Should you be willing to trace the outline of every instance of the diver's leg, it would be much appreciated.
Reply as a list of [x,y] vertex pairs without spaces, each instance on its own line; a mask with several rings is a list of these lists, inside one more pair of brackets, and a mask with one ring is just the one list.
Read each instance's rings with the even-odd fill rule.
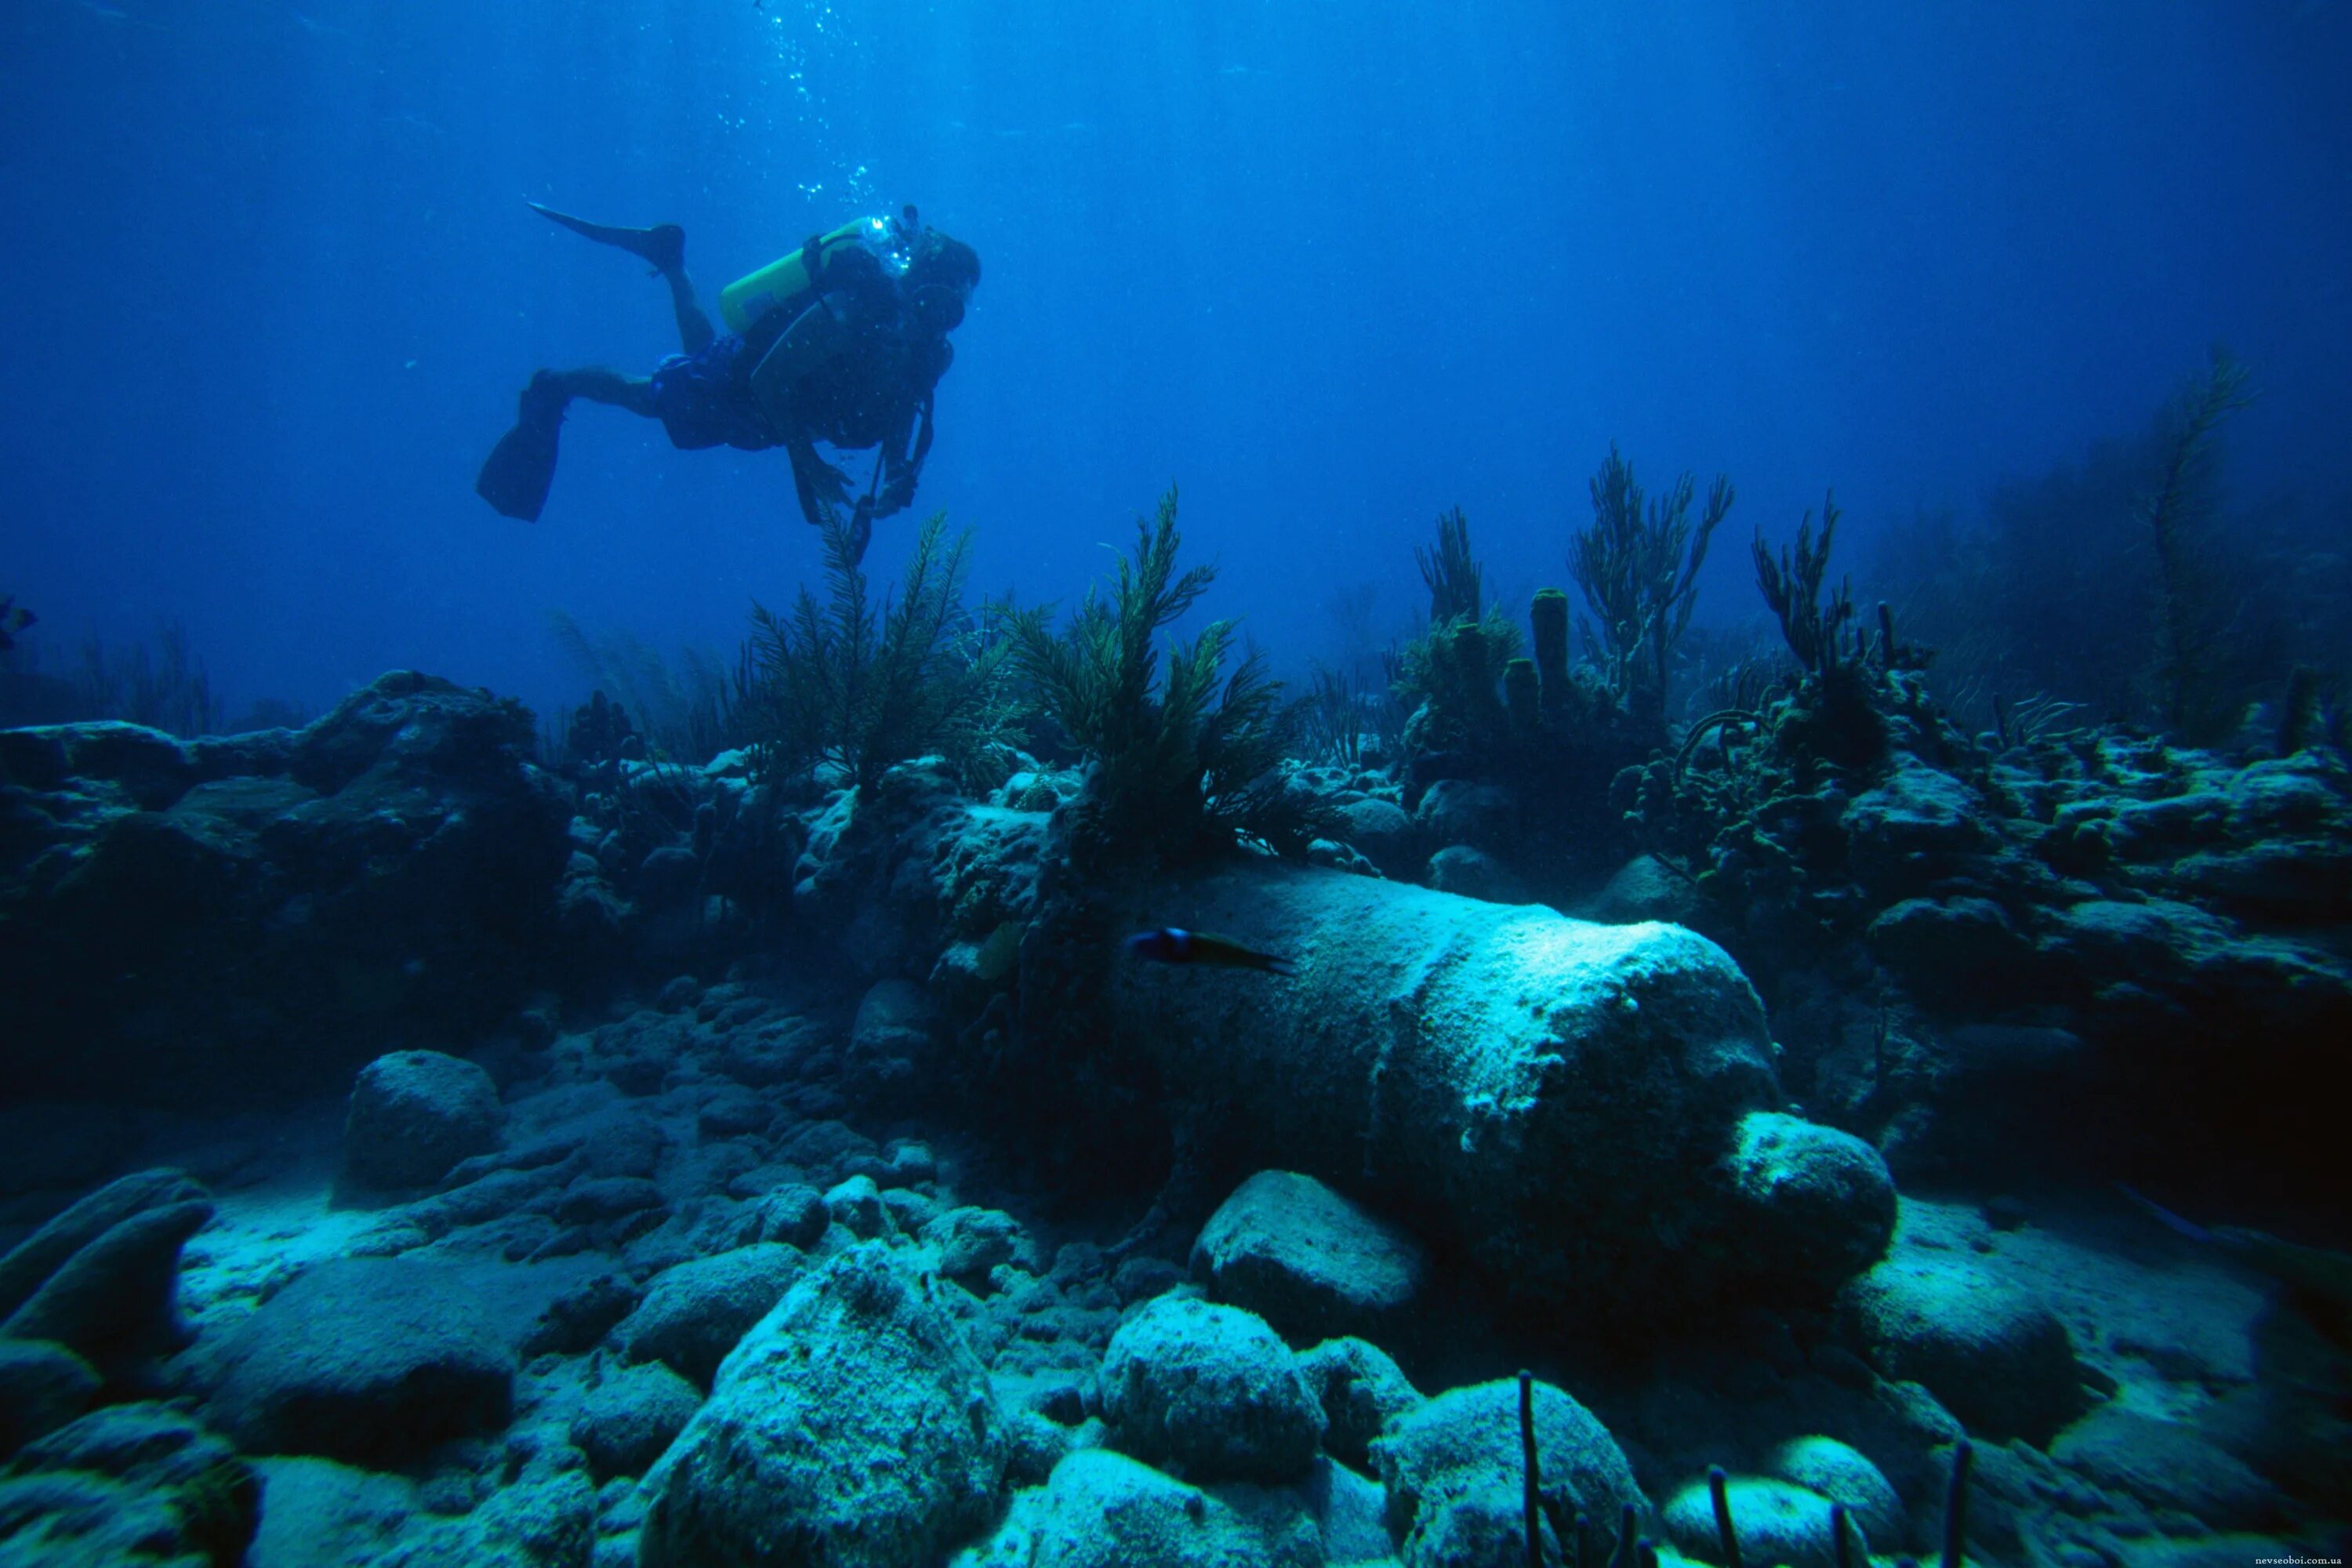
[[564,403],[577,398],[620,407],[644,417],[657,417],[650,378],[629,377],[599,366],[566,371],[541,371],[533,377],[530,394]]
[[689,354],[698,353],[715,340],[715,331],[696,300],[692,285],[684,267],[684,234],[679,225],[668,224],[641,228],[595,224],[531,202],[532,209],[556,223],[598,243],[614,246],[647,261],[668,284],[683,350]]
[[663,275],[670,289],[674,311],[683,352],[689,355],[699,354],[715,341],[715,329],[697,300],[692,283],[681,264],[664,270]]

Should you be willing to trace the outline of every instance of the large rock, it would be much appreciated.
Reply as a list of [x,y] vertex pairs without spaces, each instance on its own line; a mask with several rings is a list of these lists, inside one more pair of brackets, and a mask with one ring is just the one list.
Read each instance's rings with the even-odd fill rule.
[[1376,797],[1363,797],[1342,803],[1338,808],[1339,837],[1391,876],[1408,873],[1419,859],[1417,833],[1412,817],[1395,802]]
[[600,1483],[615,1475],[641,1475],[665,1452],[700,1406],[701,1392],[663,1363],[648,1362],[612,1371],[584,1396],[568,1428],[572,1442],[586,1456],[593,1478]]
[[789,1245],[761,1242],[677,1265],[656,1276],[638,1307],[620,1325],[616,1334],[631,1361],[660,1361],[699,1386],[709,1387],[728,1352],[773,1308],[803,1269],[803,1254]]
[[1974,1432],[2041,1443],[2081,1412],[2084,1404],[2081,1370],[2066,1327],[2043,1301],[1965,1257],[1906,1247],[1851,1282],[1840,1297],[1841,1320],[1882,1376],[1921,1384]]
[[506,1342],[492,1331],[457,1269],[414,1259],[354,1258],[323,1262],[307,1271],[239,1325],[222,1352],[223,1371],[211,1412],[250,1452],[310,1454],[383,1468],[410,1462],[444,1440],[501,1427],[511,1412],[515,1356]]
[[0,1076],[17,1095],[130,1098],[167,1105],[329,1092],[397,1037],[465,1037],[508,1014],[533,982],[533,963],[553,963],[554,889],[569,856],[565,791],[531,763],[535,723],[526,709],[428,677],[403,671],[383,677],[304,730],[188,742],[124,725],[70,725],[6,732],[0,759],[0,908],[9,910],[0,951],[0,994],[11,998],[10,1026],[0,1041]]
[[1313,1463],[1325,1426],[1324,1414],[1293,1355],[1264,1321],[1236,1308],[1163,1296],[1127,1321],[1111,1339],[1100,1373],[1102,1409],[1116,1447],[1148,1462],[1171,1468],[1195,1481],[1243,1480],[1268,1484],[1298,1479]]
[[1208,1281],[1213,1297],[1255,1312],[1297,1347],[1343,1335],[1376,1337],[1412,1302],[1427,1270],[1420,1246],[1396,1227],[1310,1177],[1283,1171],[1265,1171],[1250,1177],[1216,1210],[1195,1241],[1192,1255],[1193,1273]]
[[1540,907],[1504,907],[1344,874],[1246,867],[1137,891],[1127,920],[1217,931],[1297,963],[1295,980],[1189,966],[1119,963],[1108,981],[1112,1016],[1122,1040],[1148,1055],[1171,1098],[1217,1103],[1235,1155],[1339,1184],[1465,1258],[1509,1300],[1540,1317],[1663,1323],[1703,1301],[1822,1279],[1790,1269],[1789,1241],[1801,1232],[1814,1258],[1868,1259],[1885,1239],[1885,1182],[1856,1179],[1876,1158],[1849,1140],[1782,1140],[1774,1184],[1745,1191],[1701,1177],[1739,1152],[1747,1114],[1784,1105],[1760,1001],[1723,950],[1678,926],[1585,924]]
[[826,1568],[926,1568],[990,1521],[1008,1457],[1003,1424],[986,1374],[928,1280],[904,1268],[881,1243],[853,1247],[800,1281],[724,1362],[711,1396],[644,1483],[650,1498],[639,1549],[643,1568],[719,1568],[742,1563],[824,1564]]
[[[1513,1535],[1524,1465],[1517,1385],[1515,1379],[1448,1391],[1397,1415],[1371,1446],[1371,1457],[1386,1490],[1388,1523],[1410,1565],[1523,1560],[1524,1534]],[[1644,1514],[1648,1507],[1622,1449],[1602,1425],[1575,1399],[1546,1383],[1534,1386],[1532,1413],[1539,1473],[1545,1487],[1565,1487],[1571,1507],[1611,1531],[1627,1502]],[[1492,1555],[1493,1546],[1519,1542],[1508,1558]]]
[[879,981],[866,992],[856,1015],[844,1068],[864,1096],[903,1097],[916,1089],[940,1031],[937,1010],[920,985],[898,976]]
[[380,1057],[361,1071],[352,1095],[344,1135],[345,1176],[362,1188],[399,1190],[437,1183],[457,1162],[495,1150],[506,1115],[494,1081],[480,1065],[432,1050],[404,1050]]
[[1324,1341],[1298,1356],[1297,1365],[1328,1419],[1323,1446],[1331,1456],[1360,1470],[1370,1470],[1370,1447],[1392,1418],[1421,1405],[1423,1398],[1391,1357],[1371,1343],[1353,1337]]

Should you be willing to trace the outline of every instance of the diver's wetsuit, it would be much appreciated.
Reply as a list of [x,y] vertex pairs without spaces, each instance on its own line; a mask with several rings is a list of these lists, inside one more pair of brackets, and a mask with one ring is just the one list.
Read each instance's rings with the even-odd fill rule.
[[[632,378],[601,368],[539,372],[521,396],[518,424],[486,462],[477,489],[505,514],[534,520],[544,502],[564,406],[576,398],[604,403],[660,420],[672,445],[683,450],[727,446],[755,451],[783,445],[790,450],[799,505],[812,523],[848,500],[846,476],[815,452],[818,440],[846,449],[881,449],[872,489],[855,507],[856,529],[908,505],[932,438],[936,384],[953,360],[947,334],[961,319],[961,300],[978,273],[967,248],[925,231],[933,255],[961,252],[953,305],[941,311],[934,296],[941,286],[913,270],[895,279],[872,252],[851,244],[819,250],[817,287],[768,311],[745,332],[719,334],[699,308],[683,266],[683,234],[673,226],[649,230],[608,228],[539,207],[554,222],[647,258],[670,285],[683,351],[662,361],[648,378]],[[752,374],[804,310],[826,310],[839,324],[838,349],[759,393]]]

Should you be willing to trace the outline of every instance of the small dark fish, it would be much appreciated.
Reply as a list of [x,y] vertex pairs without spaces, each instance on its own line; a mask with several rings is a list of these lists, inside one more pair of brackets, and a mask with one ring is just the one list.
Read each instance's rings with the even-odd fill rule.
[[2119,1191],[2158,1223],[2188,1239],[2226,1254],[2281,1283],[2290,1300],[2322,1333],[2340,1346],[2352,1350],[2352,1254],[2284,1241],[2266,1233],[2236,1226],[2202,1227],[2162,1207],[2128,1186],[2118,1184]]
[[1136,958],[1173,964],[1193,964],[1258,971],[1283,976],[1294,976],[1297,971],[1289,962],[1253,949],[1223,936],[1172,928],[1160,928],[1127,938],[1125,947]]
[[37,617],[30,611],[15,605],[13,595],[0,596],[0,653],[15,647],[15,635],[37,623]]

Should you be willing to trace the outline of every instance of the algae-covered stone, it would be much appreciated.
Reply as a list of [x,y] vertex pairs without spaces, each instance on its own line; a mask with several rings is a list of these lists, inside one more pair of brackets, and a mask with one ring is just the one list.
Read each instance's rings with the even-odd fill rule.
[[1269,1484],[1298,1479],[1312,1465],[1326,1418],[1287,1347],[1264,1321],[1237,1308],[1163,1296],[1133,1316],[1114,1334],[1101,1367],[1102,1408],[1117,1447],[1148,1462],[1173,1467],[1193,1481],[1245,1480]]
[[762,1242],[678,1264],[656,1277],[641,1302],[616,1331],[630,1360],[662,1362],[698,1385],[709,1386],[724,1358],[748,1331],[772,1309],[803,1269],[803,1254],[788,1245]]
[[177,1286],[183,1244],[215,1214],[208,1199],[193,1198],[140,1211],[119,1221],[74,1252],[0,1326],[0,1333],[12,1338],[56,1341],[109,1371],[182,1348],[190,1337],[177,1312]]
[[696,1568],[738,1563],[822,1563],[829,1568],[925,1568],[988,1522],[1007,1463],[1008,1443],[988,1377],[925,1278],[905,1268],[879,1243],[848,1248],[798,1282],[726,1360],[709,1398],[645,1482],[650,1497],[640,1549],[644,1568]]
[[2160,1420],[2110,1405],[2095,1411],[2060,1435],[2049,1448],[2053,1460],[2108,1489],[2127,1493],[2152,1508],[2182,1510],[2215,1530],[2260,1529],[2284,1521],[2286,1504],[2275,1488],[2237,1458],[2185,1425]]
[[1191,1261],[1195,1276],[1207,1279],[1213,1297],[1257,1313],[1294,1345],[1305,1345],[1339,1335],[1374,1335],[1412,1304],[1426,1272],[1426,1258],[1418,1244],[1398,1228],[1311,1177],[1284,1171],[1264,1171],[1250,1177],[1216,1210],[1195,1241]]

